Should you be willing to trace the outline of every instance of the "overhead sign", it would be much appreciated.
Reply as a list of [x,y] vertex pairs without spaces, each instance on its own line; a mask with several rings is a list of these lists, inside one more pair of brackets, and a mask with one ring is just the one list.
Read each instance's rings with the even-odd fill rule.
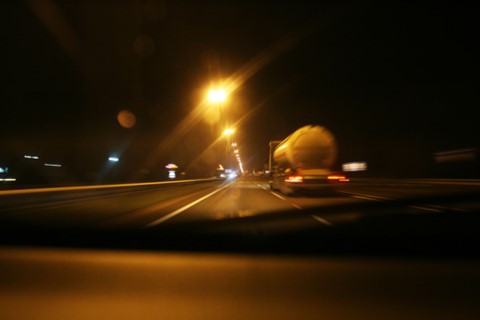
[[365,171],[367,170],[367,163],[365,162],[351,162],[349,163],[344,163],[342,166],[343,171],[346,172]]

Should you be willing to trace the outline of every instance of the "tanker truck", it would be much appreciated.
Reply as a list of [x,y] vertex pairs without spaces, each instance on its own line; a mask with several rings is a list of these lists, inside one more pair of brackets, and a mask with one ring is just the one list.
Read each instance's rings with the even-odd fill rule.
[[337,153],[337,145],[334,137],[330,131],[324,127],[316,125],[308,125],[297,130],[282,141],[270,141],[269,168],[271,175],[270,185],[271,189],[279,191],[288,196],[303,192],[322,192],[329,193],[333,191],[335,186],[342,182],[349,181],[344,175],[332,173],[331,168],[336,159]]

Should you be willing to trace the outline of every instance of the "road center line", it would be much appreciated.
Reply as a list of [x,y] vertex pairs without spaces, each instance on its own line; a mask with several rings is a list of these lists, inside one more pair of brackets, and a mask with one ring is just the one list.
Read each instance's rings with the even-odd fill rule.
[[287,199],[282,196],[281,196],[274,192],[270,192],[271,194],[283,200],[287,201]]
[[175,216],[192,207],[197,204],[229,186],[235,182],[232,182],[228,184],[206,195],[201,198],[194,201],[187,205],[168,214],[163,217],[156,220],[146,225],[145,228],[148,228],[153,227]]

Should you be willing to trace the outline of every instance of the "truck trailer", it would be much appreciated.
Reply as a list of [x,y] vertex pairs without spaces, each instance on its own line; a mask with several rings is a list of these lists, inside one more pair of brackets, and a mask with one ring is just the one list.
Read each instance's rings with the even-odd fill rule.
[[288,196],[294,195],[301,192],[330,193],[334,191],[334,187],[339,183],[348,181],[345,175],[332,172],[331,169],[337,157],[337,145],[333,135],[327,128],[317,125],[308,125],[297,130],[282,141],[272,141],[270,145],[269,164],[271,175],[270,187],[274,190],[277,190]]

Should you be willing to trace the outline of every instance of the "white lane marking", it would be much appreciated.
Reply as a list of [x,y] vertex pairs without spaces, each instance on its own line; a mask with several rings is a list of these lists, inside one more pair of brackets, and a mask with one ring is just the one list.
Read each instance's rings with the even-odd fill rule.
[[361,196],[354,196],[352,197],[364,200],[379,201],[384,201],[379,199],[369,197]]
[[284,197],[272,191],[270,191],[271,194],[287,202],[293,207],[297,209],[301,210],[304,209],[300,206],[296,204],[292,203],[287,199]]
[[282,196],[277,194],[277,193],[271,191],[270,193],[275,196],[283,200],[287,201],[287,199]]
[[315,215],[311,215],[312,218],[319,222],[328,226],[333,226],[333,224],[325,219],[322,218]]
[[[430,207],[422,206],[416,206],[412,205],[408,207],[412,208],[427,211],[440,213],[444,211],[444,209],[449,208],[447,209],[458,211],[466,211],[466,210],[450,207],[434,206]],[[352,193],[346,193],[353,197],[365,200],[378,201],[392,201],[396,199],[369,195]]]
[[235,182],[232,182],[206,195],[201,198],[194,201],[189,204],[166,215],[165,216],[154,221],[145,226],[145,228],[148,228],[153,227],[173,217],[190,208],[197,204],[229,186]]
[[393,200],[395,199],[384,197],[378,196],[366,194],[355,193],[345,192],[345,194],[347,194],[357,198],[368,200],[381,201],[389,200]]

